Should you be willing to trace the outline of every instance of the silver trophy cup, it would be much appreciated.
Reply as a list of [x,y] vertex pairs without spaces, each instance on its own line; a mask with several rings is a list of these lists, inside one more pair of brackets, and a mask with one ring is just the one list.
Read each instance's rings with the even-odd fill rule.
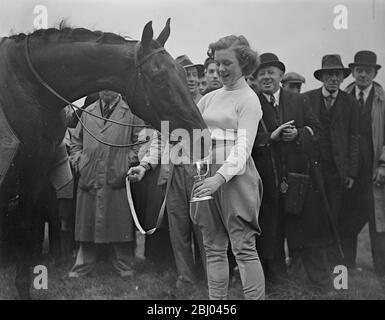
[[[204,161],[199,161],[194,164],[197,173],[198,174],[193,177],[194,181],[194,186],[193,190],[194,190],[196,182],[204,180],[207,175],[208,175],[209,171],[209,161],[207,160],[202,160]],[[210,194],[209,196],[197,197],[193,196],[190,201],[191,202],[196,202],[208,200],[213,199],[213,198]]]

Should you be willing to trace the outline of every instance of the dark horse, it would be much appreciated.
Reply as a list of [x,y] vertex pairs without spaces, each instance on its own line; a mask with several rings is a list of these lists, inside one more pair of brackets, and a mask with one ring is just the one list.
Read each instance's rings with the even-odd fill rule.
[[[19,204],[20,218],[18,224],[18,240],[21,244],[16,263],[16,278],[15,283],[19,296],[24,299],[30,299],[30,294],[34,221],[33,210],[40,192],[46,180],[55,149],[64,137],[65,129],[63,108],[67,105],[50,92],[39,82],[29,66],[26,51],[30,52],[29,56],[30,60],[40,76],[61,95],[70,101],[74,101],[86,95],[105,89],[113,90],[126,96],[133,113],[160,131],[160,120],[168,120],[170,129],[183,128],[192,134],[193,129],[202,129],[206,126],[188,91],[183,70],[163,48],[170,33],[170,18],[157,39],[153,39],[153,32],[151,22],[147,23],[143,31],[141,41],[130,41],[111,33],[94,32],[81,28],[77,29],[65,28],[61,30],[54,29],[38,30],[29,35],[21,34],[3,39],[0,44],[0,106],[3,110],[7,119],[21,143],[14,160],[15,168],[20,186],[19,191],[20,199]],[[12,176],[7,174],[0,195],[4,193],[4,184],[8,187],[12,184]]]

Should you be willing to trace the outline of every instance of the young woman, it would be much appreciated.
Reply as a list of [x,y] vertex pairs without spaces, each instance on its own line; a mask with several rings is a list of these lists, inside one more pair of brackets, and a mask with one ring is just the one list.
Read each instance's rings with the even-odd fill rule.
[[262,195],[262,183],[251,156],[252,148],[262,114],[261,106],[258,97],[248,85],[244,78],[253,72],[258,66],[258,57],[256,52],[251,49],[245,37],[232,35],[220,39],[209,46],[214,55],[223,87],[207,94],[199,101],[198,106],[207,125],[210,130],[213,144],[212,161],[210,168],[210,177],[196,184],[194,195],[198,197],[212,195],[215,199],[193,203],[191,209],[192,218],[198,223],[202,231],[207,260],[207,270],[209,293],[210,299],[226,299],[227,295],[229,274],[227,252],[229,239],[239,268],[244,292],[246,299],[264,299],[265,291],[264,275],[256,249],[255,242],[256,235],[260,233],[258,222],[258,216]]

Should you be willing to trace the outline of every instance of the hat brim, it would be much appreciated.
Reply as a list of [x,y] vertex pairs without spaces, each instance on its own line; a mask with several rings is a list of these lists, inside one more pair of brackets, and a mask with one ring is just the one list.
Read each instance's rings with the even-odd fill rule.
[[382,66],[377,64],[363,63],[351,63],[348,65],[350,69],[352,69],[357,66],[368,67],[373,67],[377,70],[379,70]]
[[342,70],[343,72],[344,79],[348,77],[351,73],[351,70],[348,68],[328,68],[324,69],[320,69],[316,70],[313,74],[316,79],[320,81],[322,81],[321,78],[320,78],[323,71],[334,70]]
[[277,67],[278,68],[285,73],[286,69],[284,64],[282,62],[278,61],[271,61],[269,62],[261,63],[253,74],[255,74],[260,70],[266,67],[273,66]]
[[201,64],[190,64],[192,65],[188,65],[182,66],[186,69],[193,67],[197,68],[198,74],[199,75],[205,74],[204,73],[204,66]]
[[303,84],[306,83],[300,80],[282,80],[281,83],[292,83],[299,84]]

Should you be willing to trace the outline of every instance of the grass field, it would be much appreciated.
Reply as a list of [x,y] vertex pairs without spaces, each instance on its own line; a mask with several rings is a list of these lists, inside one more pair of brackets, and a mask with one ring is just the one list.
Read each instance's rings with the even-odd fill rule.
[[[92,275],[83,279],[69,280],[66,276],[71,266],[71,262],[58,267],[48,266],[48,290],[32,290],[33,299],[82,300],[86,299],[99,300],[122,299],[127,300],[176,299],[199,300],[207,299],[206,283],[202,281],[198,282],[196,286],[190,288],[176,289],[175,285],[176,273],[173,267],[162,266],[152,263],[143,263],[136,265],[136,276],[130,280],[122,280],[108,263],[101,261]],[[377,277],[373,274],[367,226],[360,235],[358,258],[358,265],[364,271],[353,274],[349,274],[348,289],[322,295],[314,293],[309,287],[305,276],[301,274],[294,276],[292,280],[281,285],[267,288],[267,299],[280,300],[335,299],[385,299],[385,289]],[[14,267],[0,268],[0,299],[16,299],[17,295],[13,284],[14,274]],[[230,284],[229,299],[243,299],[243,295],[240,280],[238,279]]]

